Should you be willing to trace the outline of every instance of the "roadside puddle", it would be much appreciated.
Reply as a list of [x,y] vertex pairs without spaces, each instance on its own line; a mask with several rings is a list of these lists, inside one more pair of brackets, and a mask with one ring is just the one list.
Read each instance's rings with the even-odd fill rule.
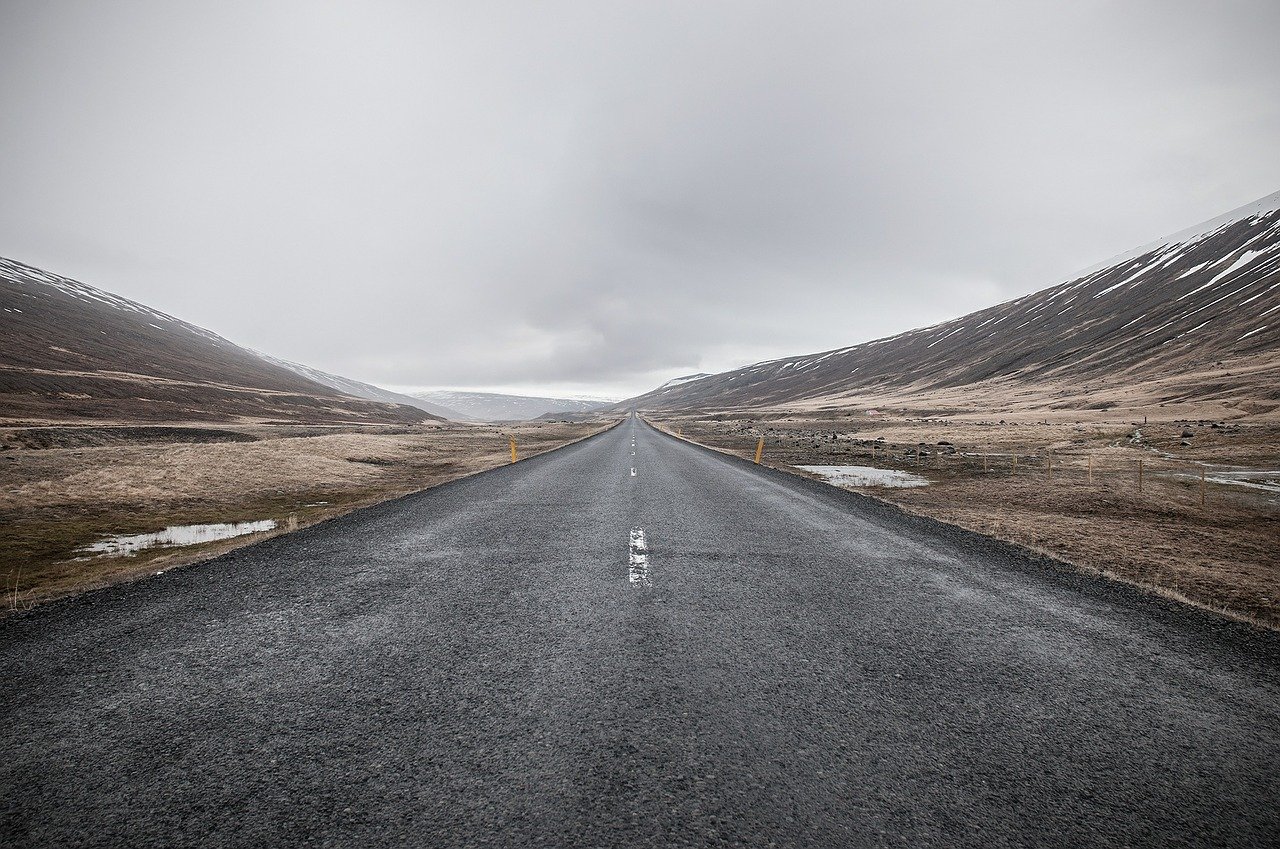
[[161,531],[134,535],[117,535],[108,537],[78,549],[77,553],[98,557],[115,556],[131,556],[142,550],[160,547],[181,547],[201,544],[251,534],[266,532],[278,527],[275,520],[267,519],[258,521],[170,526]]
[[930,483],[928,479],[919,475],[899,470],[860,466],[828,465],[804,465],[795,467],[819,475],[826,482],[836,486],[869,487],[875,486],[904,488],[925,486]]

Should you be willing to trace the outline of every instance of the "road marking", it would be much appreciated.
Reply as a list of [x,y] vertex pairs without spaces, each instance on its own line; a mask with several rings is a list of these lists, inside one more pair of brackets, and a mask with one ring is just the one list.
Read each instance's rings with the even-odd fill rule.
[[629,582],[633,584],[640,584],[646,587],[652,587],[649,572],[649,559],[644,530],[638,527],[632,529],[630,533],[629,560]]

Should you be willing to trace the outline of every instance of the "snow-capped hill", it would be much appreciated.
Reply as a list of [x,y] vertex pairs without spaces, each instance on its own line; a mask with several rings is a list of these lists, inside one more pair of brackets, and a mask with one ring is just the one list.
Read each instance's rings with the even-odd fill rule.
[[[73,279],[62,277],[8,258],[0,257],[0,278],[29,288],[26,297],[38,297],[39,288],[44,287],[90,305],[100,305],[134,314],[148,321],[152,327],[196,335],[220,347],[236,348],[235,344],[212,332],[186,322],[142,304]],[[21,312],[19,307],[4,307],[7,312]],[[163,327],[152,322],[164,322]]]
[[662,384],[656,391],[662,391],[666,390],[711,376],[709,373],[699,373],[697,374],[674,378]]
[[1280,190],[1253,202],[1193,226],[1137,247],[1080,271],[1073,279],[1140,257],[1154,250],[1177,246],[1187,247],[1202,239],[1236,223],[1250,219],[1268,217],[1280,209]]
[[172,421],[212,421],[239,418],[318,422],[412,422],[430,418],[423,411],[349,396],[268,361],[210,331],[104,290],[12,260],[0,258],[0,401],[0,418],[29,420],[68,419]]
[[[1197,380],[1167,391],[1170,400],[1223,396],[1236,388],[1222,361],[1248,362],[1251,380],[1280,367],[1280,192],[1158,241],[1061,284],[960,318],[842,349],[760,363],[679,386],[660,389],[623,403],[628,406],[659,408],[765,406],[892,393],[898,395],[981,384],[1056,386],[1062,396],[1085,395],[1101,386],[1163,380],[1171,375],[1203,373]],[[1279,381],[1259,399],[1264,405],[1280,401]]]

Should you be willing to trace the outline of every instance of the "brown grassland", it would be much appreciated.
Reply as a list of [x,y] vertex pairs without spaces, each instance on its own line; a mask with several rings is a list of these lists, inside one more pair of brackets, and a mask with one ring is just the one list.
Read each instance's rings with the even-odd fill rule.
[[1002,421],[975,417],[927,418],[855,412],[776,411],[689,415],[651,414],[652,422],[689,440],[741,457],[753,457],[759,438],[765,439],[763,463],[807,476],[799,465],[859,465],[919,472],[932,483],[918,488],[866,487],[858,491],[916,513],[1014,543],[1058,560],[1265,627],[1280,627],[1280,427],[1273,422],[1118,419],[1097,411],[1042,417],[1009,415]]
[[[510,462],[508,436],[515,439],[522,460],[605,430],[613,421],[584,423],[526,423],[500,427],[446,423],[381,426],[228,425],[148,427],[122,425],[0,427],[0,576],[4,579],[4,609],[22,609],[42,601],[196,562],[264,538],[331,518],[372,504]],[[181,548],[154,548],[129,556],[86,556],[78,549],[107,535],[154,532],[173,525],[275,519],[276,531]]]

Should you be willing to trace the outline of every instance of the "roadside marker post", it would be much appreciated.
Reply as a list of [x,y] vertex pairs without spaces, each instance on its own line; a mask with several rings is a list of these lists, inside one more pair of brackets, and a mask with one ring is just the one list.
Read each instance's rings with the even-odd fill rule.
[[754,461],[757,465],[761,462],[764,445],[764,439],[763,437],[758,440],[756,448]]
[[518,459],[516,442],[513,438],[509,437],[511,461],[513,463],[517,462],[517,458]]

